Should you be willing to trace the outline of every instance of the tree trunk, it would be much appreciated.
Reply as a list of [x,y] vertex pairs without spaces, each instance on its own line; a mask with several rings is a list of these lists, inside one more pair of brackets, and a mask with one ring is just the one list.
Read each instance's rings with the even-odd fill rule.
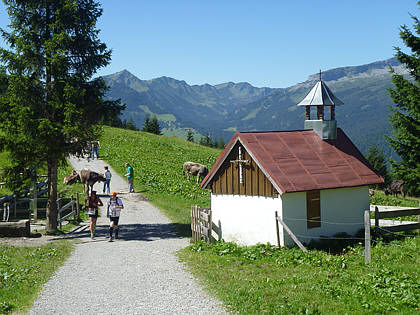
[[57,230],[57,220],[58,216],[57,201],[57,177],[58,161],[55,159],[48,161],[48,189],[49,193],[48,200],[46,228],[46,232]]

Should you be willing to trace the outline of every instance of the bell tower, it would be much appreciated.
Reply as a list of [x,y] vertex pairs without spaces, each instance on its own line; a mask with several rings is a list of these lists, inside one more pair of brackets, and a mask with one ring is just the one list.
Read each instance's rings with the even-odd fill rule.
[[[309,93],[306,96],[297,106],[306,106],[306,119],[304,125],[304,130],[310,129],[314,130],[323,140],[336,139],[337,135],[337,123],[335,119],[335,106],[341,105],[345,104],[341,100],[336,97],[328,87],[321,79],[321,72],[320,70],[319,80]],[[311,106],[316,106],[317,110],[317,115],[316,119],[311,119]],[[330,106],[330,119],[328,120],[325,116],[325,107]]]

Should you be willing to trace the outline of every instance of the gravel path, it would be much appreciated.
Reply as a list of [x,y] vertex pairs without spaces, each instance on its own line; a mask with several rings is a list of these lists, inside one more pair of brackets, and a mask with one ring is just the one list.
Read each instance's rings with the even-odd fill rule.
[[[140,195],[135,193],[128,194],[127,181],[112,171],[111,190],[119,192],[124,204],[120,219],[120,239],[113,242],[107,242],[108,220],[102,207],[102,216],[98,219],[97,238],[91,241],[88,227],[72,234],[74,238],[80,239],[73,254],[44,287],[29,314],[225,314],[226,312],[220,302],[206,294],[200,287],[197,282],[177,259],[173,252],[188,245],[189,239],[179,237],[173,232],[171,222]],[[71,159],[71,163],[76,170],[86,167],[101,173],[105,164],[103,160],[86,161],[88,160]],[[97,183],[94,188],[98,193],[102,193],[103,183]],[[107,196],[101,199],[106,204]]]

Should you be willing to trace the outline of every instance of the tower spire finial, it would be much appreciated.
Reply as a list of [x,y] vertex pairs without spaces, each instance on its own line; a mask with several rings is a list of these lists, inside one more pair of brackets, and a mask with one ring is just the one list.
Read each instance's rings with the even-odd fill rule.
[[321,70],[320,68],[319,75],[319,80],[322,81],[321,76]]

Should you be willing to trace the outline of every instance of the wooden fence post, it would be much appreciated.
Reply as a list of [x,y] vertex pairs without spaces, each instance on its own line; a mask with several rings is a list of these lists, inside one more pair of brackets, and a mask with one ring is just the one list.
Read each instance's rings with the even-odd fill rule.
[[278,216],[278,212],[276,211],[275,210],[276,226],[276,231],[278,246],[280,249],[280,239],[279,232],[278,219],[277,221]]
[[74,213],[73,217],[75,221],[77,218],[77,211],[75,211],[75,199],[73,194],[71,195],[72,209],[72,213]]
[[36,178],[33,182],[33,222],[37,222],[37,214],[38,210],[37,199],[37,183]]
[[199,215],[197,216],[197,207],[199,206],[192,206],[191,209],[191,222],[192,238],[193,242],[197,242],[199,239],[199,238],[200,228],[199,223],[197,227],[197,217],[199,218]]
[[277,217],[277,221],[281,223],[283,227],[293,240],[303,252],[307,252],[306,248],[303,245],[299,240],[293,233],[290,229],[280,218],[281,217]]
[[77,191],[76,196],[76,206],[77,216],[77,220],[80,221],[80,209],[79,198],[79,194]]
[[[370,263],[371,261],[371,239],[370,230],[371,226],[370,221],[370,211],[368,210],[366,210],[364,214],[365,235],[365,263]],[[375,212],[376,214],[376,210],[375,208]]]
[[374,214],[375,220],[375,227],[378,227],[379,225],[379,210],[377,206],[375,206],[375,210]]

